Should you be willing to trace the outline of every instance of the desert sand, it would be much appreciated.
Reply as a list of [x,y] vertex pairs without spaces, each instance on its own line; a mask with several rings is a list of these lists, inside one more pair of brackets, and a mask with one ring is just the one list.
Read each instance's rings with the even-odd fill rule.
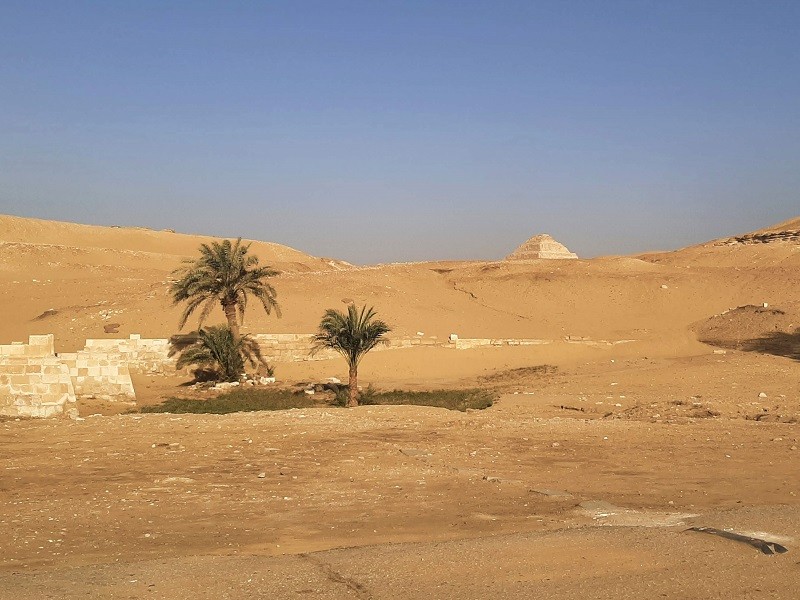
[[[396,335],[552,339],[550,345],[466,350],[426,347],[372,353],[361,364],[361,381],[382,388],[491,387],[501,398],[491,409],[462,413],[423,407],[322,408],[220,416],[115,414],[113,407],[78,406],[83,419],[9,420],[0,422],[0,598],[661,598],[797,598],[800,591],[800,233],[800,219],[676,251],[578,260],[458,261],[356,266],[262,241],[251,247],[263,262],[282,271],[273,281],[284,317],[249,308],[243,332],[313,332],[325,308],[367,303],[392,325]],[[133,228],[108,228],[0,216],[0,344],[53,332],[59,352],[75,351],[90,337],[166,337],[176,332],[180,310],[168,300],[170,273],[208,237]],[[288,384],[347,375],[343,360],[276,364],[279,381]],[[155,403],[179,391],[186,378],[139,376],[134,381],[139,404]],[[790,551],[769,556],[746,544],[690,530],[702,526],[727,529],[781,544]],[[103,333],[109,323],[119,324],[118,334]]]

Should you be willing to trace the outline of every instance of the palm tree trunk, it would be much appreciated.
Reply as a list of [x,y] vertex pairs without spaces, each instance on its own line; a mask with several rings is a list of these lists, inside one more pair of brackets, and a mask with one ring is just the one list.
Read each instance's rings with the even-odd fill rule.
[[357,371],[357,366],[350,366],[349,373],[349,387],[348,385],[349,398],[347,406],[350,407],[354,407],[358,406],[358,394]]
[[236,303],[222,305],[227,319],[228,325],[232,333],[233,339],[237,342],[240,338],[240,333],[236,310]]

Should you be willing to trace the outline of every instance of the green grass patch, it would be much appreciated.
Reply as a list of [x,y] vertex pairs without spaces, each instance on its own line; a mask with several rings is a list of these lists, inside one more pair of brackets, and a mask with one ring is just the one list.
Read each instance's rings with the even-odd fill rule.
[[227,414],[237,412],[244,412],[285,410],[293,408],[307,408],[315,405],[314,399],[304,394],[296,394],[289,390],[270,390],[238,389],[227,393],[205,399],[170,398],[158,405],[141,407],[139,413],[180,413],[203,414]]
[[372,392],[368,390],[361,395],[360,403],[366,405],[412,405],[438,407],[464,412],[468,409],[485,409],[491,407],[496,399],[495,395],[488,390],[472,389],[456,390],[410,391],[397,390],[384,392]]
[[[142,407],[136,411],[141,413],[206,414],[227,414],[237,412],[269,411],[320,406],[332,406],[341,405],[346,398],[346,389],[340,399],[332,393],[318,393],[313,396],[298,394],[290,390],[270,389],[237,389],[217,396],[203,399],[170,398],[160,404]],[[484,409],[492,406],[496,398],[495,394],[485,390],[443,390],[411,392],[399,390],[384,392],[376,392],[369,388],[361,395],[360,403],[364,405],[411,405],[436,407],[462,411],[469,409]]]

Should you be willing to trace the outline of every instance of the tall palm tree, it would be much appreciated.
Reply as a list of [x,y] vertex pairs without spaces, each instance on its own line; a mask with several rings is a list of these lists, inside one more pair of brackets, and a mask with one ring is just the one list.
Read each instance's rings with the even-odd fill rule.
[[181,330],[195,310],[202,306],[198,325],[201,326],[218,301],[222,306],[230,329],[235,339],[240,339],[239,320],[243,321],[248,296],[252,295],[260,301],[268,315],[274,309],[279,318],[280,311],[276,298],[277,294],[274,288],[265,281],[269,278],[279,273],[266,266],[260,266],[257,256],[248,253],[251,243],[243,244],[240,237],[234,244],[229,240],[200,245],[200,258],[184,260],[184,265],[172,273],[180,278],[171,284],[170,290],[174,304],[187,303],[179,324]]
[[347,361],[349,369],[349,394],[348,407],[358,406],[358,392],[357,388],[358,366],[365,354],[383,341],[384,337],[391,329],[385,322],[376,319],[374,310],[365,306],[360,311],[351,303],[346,314],[334,309],[327,309],[319,325],[319,331],[315,337],[315,350],[326,348],[332,349],[343,355]]
[[212,369],[216,372],[218,377],[226,381],[238,381],[244,370],[246,361],[254,367],[263,360],[258,343],[248,335],[235,339],[232,332],[227,326],[210,326],[192,334],[180,336],[174,336],[171,340],[170,356],[179,354],[176,366],[177,370],[192,365]]

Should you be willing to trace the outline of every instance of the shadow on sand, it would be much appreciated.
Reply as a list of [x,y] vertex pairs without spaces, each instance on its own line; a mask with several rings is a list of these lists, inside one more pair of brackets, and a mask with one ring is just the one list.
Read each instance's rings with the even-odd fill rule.
[[791,358],[800,361],[800,327],[792,333],[778,331],[769,333],[757,338],[741,342],[740,349],[745,351],[762,353]]

